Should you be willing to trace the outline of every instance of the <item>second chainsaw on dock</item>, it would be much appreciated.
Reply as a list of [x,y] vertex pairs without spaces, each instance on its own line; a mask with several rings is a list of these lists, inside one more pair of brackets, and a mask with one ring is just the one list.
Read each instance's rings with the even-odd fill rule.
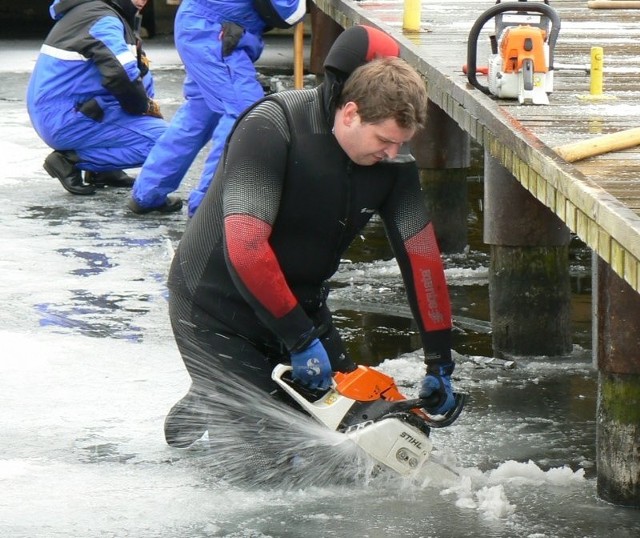
[[[548,3],[522,0],[515,2],[502,2],[498,0],[496,4],[483,13],[473,25],[468,38],[466,72],[469,82],[475,87],[487,94],[506,99],[517,99],[522,104],[549,104],[549,94],[553,92],[554,51],[560,28],[560,19],[557,13]],[[490,35],[491,54],[486,67],[477,66],[477,52],[478,36],[487,22],[495,18],[495,32]],[[481,84],[476,75],[483,72],[487,74],[488,84]]]

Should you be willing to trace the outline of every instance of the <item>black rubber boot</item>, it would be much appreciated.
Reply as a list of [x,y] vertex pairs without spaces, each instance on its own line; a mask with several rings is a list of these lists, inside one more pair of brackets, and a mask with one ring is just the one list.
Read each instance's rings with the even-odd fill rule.
[[71,151],[54,151],[47,156],[44,162],[43,167],[51,177],[57,178],[65,189],[69,192],[76,195],[87,195],[94,194],[96,190],[96,186],[83,183],[82,171],[75,166],[78,161],[77,155]]
[[109,187],[131,188],[135,181],[135,177],[130,176],[125,172],[121,170],[114,170],[116,171],[102,172],[85,172],[85,182],[98,188],[110,186]]
[[163,213],[163,214],[176,212],[181,210],[183,203],[180,197],[169,195],[163,205],[149,208],[141,206],[131,197],[128,201],[127,206],[133,212],[137,214],[147,214],[153,212]]
[[186,395],[172,407],[167,416],[164,423],[164,431],[166,442],[171,446],[177,448],[187,448],[202,437],[207,430],[208,424],[208,417],[207,408],[205,402],[192,388]]

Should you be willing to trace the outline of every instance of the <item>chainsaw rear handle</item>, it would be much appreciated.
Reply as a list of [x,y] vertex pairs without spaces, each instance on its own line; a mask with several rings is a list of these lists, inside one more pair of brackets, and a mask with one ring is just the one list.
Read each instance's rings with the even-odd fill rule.
[[548,3],[528,2],[522,0],[517,2],[510,2],[498,3],[487,10],[476,20],[470,31],[467,46],[467,76],[469,83],[486,94],[490,96],[490,91],[488,87],[480,83],[477,78],[477,43],[479,35],[487,21],[493,18],[498,14],[506,12],[537,12],[548,17],[551,22],[551,28],[548,39],[549,47],[549,70],[553,70],[553,54],[560,28],[560,19],[557,13]]
[[[446,412],[442,417],[437,419],[430,417],[425,421],[430,428],[441,428],[451,425],[460,415],[467,400],[467,394],[463,393],[454,393],[454,404],[453,408]],[[392,402],[389,412],[407,412],[415,410],[423,410],[437,403],[438,395],[423,399],[421,398]]]

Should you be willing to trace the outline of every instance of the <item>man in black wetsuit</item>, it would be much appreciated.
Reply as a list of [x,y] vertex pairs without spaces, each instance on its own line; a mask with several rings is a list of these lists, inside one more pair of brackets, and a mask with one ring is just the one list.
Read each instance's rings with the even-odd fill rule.
[[325,82],[316,89],[285,91],[265,98],[245,112],[234,127],[210,189],[180,241],[169,275],[169,307],[174,336],[192,381],[191,389],[170,411],[165,422],[165,438],[170,445],[185,448],[201,437],[207,428],[207,398],[231,374],[270,394],[277,389],[270,372],[278,362],[291,362],[293,379],[315,390],[330,386],[332,371],[349,371],[357,367],[346,351],[326,303],[329,280],[338,268],[341,256],[375,212],[380,215],[398,263],[425,351],[426,374],[420,388],[420,398],[439,396],[429,413],[443,413],[454,406],[450,377],[454,367],[451,355],[451,311],[443,267],[433,228],[424,205],[417,168],[412,156],[400,152],[426,119],[427,96],[423,79],[399,57],[399,46],[389,36],[373,28],[357,26],[342,32],[327,55]]

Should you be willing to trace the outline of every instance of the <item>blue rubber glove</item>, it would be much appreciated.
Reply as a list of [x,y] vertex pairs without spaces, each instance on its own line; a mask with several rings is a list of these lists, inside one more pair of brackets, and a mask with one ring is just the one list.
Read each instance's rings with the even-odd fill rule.
[[431,415],[440,415],[445,413],[454,407],[455,403],[451,382],[450,375],[446,374],[440,375],[431,373],[426,375],[422,382],[419,394],[419,398],[424,399],[432,399],[433,403],[423,408]]
[[326,390],[331,386],[332,374],[332,368],[326,351],[320,341],[316,337],[308,347],[299,352],[291,354],[292,376],[293,380],[298,382],[312,389]]

